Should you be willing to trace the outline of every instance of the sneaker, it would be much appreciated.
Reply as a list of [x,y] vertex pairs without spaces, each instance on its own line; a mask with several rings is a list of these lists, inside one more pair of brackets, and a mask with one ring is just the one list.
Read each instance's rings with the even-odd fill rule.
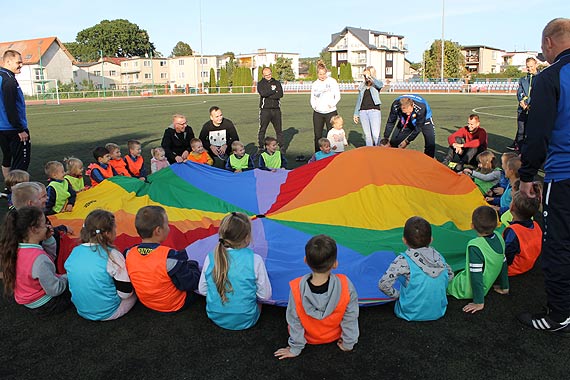
[[547,307],[545,307],[543,312],[537,314],[523,313],[517,316],[517,318],[520,322],[529,327],[536,329],[536,330],[552,332],[558,334],[568,337],[570,337],[570,317],[564,321],[559,323],[552,320],[550,316],[551,310]]
[[509,150],[514,151],[518,151],[519,149],[517,144],[513,142],[512,144],[506,147]]

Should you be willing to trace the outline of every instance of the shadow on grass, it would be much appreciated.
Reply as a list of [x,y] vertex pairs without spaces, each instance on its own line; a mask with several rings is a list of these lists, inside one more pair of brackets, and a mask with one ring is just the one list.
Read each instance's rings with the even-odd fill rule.
[[295,135],[299,134],[299,130],[295,128],[291,127],[283,131],[283,148],[287,151]]
[[349,143],[353,145],[356,148],[361,147],[366,145],[365,140],[362,133],[356,132],[358,131],[351,130],[348,135],[347,139]]

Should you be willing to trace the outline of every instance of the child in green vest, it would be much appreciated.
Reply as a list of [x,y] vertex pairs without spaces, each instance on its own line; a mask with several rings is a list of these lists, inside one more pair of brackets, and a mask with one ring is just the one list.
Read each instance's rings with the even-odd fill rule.
[[75,203],[76,193],[69,181],[65,180],[65,172],[63,164],[57,161],[49,161],[45,166],[45,172],[49,179],[49,183],[46,188],[47,196],[47,200],[45,206],[45,211],[46,215],[50,215],[62,212],[71,212]]
[[265,150],[259,155],[259,169],[276,172],[280,168],[286,169],[287,163],[285,158],[278,149],[278,144],[276,138],[267,136],[264,141],[265,146]]
[[505,254],[505,244],[500,234],[494,231],[498,224],[497,213],[494,209],[488,206],[480,206],[472,213],[472,226],[478,236],[468,242],[466,252],[465,269],[457,273],[447,288],[447,293],[458,299],[473,299],[472,302],[463,307],[463,312],[474,313],[484,308],[484,298],[498,277],[500,286],[495,289],[499,294],[508,294],[509,288],[507,265]]
[[226,169],[237,173],[254,169],[253,161],[249,154],[245,153],[245,148],[242,142],[238,141],[234,141],[231,146],[232,150],[232,154],[230,155],[226,161],[225,167]]
[[70,183],[72,187],[76,192],[80,192],[85,190],[89,187],[85,185],[83,174],[84,172],[84,167],[83,163],[80,159],[73,157],[67,157],[63,159],[67,170],[64,178]]

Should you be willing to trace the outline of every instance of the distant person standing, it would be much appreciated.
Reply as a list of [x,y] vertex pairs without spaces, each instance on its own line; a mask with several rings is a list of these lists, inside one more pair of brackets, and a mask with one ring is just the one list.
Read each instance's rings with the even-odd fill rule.
[[280,106],[280,100],[283,96],[283,89],[281,83],[272,77],[272,72],[269,67],[265,67],[262,71],[263,78],[259,82],[257,86],[257,90],[260,96],[259,109],[260,107],[259,120],[258,143],[259,150],[263,150],[266,131],[269,124],[271,122],[275,130],[277,141],[282,152],[284,148],[282,125],[282,116]]
[[521,145],[525,137],[525,127],[528,117],[528,112],[530,108],[531,98],[531,92],[535,76],[539,73],[537,69],[537,60],[533,57],[526,58],[526,64],[527,74],[519,79],[518,84],[517,97],[518,101],[517,118],[517,132],[513,142],[510,146],[506,147],[511,150],[520,150]]
[[[339,85],[336,80],[327,75],[328,71],[323,61],[319,60],[317,63],[317,73],[318,79],[312,84],[311,91],[311,97],[310,102],[313,109],[314,143],[315,152],[320,151],[318,141],[321,137],[326,137],[327,133],[332,127],[330,120],[333,116],[337,115],[337,110],[336,106],[341,97]],[[323,129],[326,123],[326,132],[323,134]]]
[[567,141],[570,130],[570,18],[557,18],[547,24],[542,33],[542,53],[551,65],[537,76],[533,84],[533,100],[528,119],[525,142],[522,146],[522,165],[519,171],[521,181],[519,191],[528,198],[541,197],[536,193],[533,183],[534,178],[540,168],[544,165],[545,183],[543,202],[544,229],[541,260],[544,277],[547,304],[542,312],[536,314],[524,313],[517,317],[522,323],[532,328],[570,336],[570,244],[570,180],[570,146]]
[[14,50],[7,50],[3,55],[3,62],[0,68],[0,146],[3,155],[2,166],[2,173],[5,179],[10,170],[17,169],[27,171],[30,163],[31,153],[31,143],[26,114],[26,108],[23,93],[14,75],[20,74],[23,63],[22,58],[20,53]]
[[374,146],[378,145],[381,128],[381,102],[379,93],[383,86],[383,82],[376,78],[376,71],[373,66],[368,66],[363,72],[364,82],[359,85],[359,94],[354,111],[353,120],[355,124],[361,123],[365,137],[366,146]]

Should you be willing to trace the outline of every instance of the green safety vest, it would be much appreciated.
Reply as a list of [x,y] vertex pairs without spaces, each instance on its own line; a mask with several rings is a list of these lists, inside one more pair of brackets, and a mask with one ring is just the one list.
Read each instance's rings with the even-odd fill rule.
[[85,186],[84,184],[84,180],[83,176],[79,177],[79,178],[71,176],[72,175],[65,175],[65,179],[70,183],[73,189],[77,192],[81,191],[83,190]]
[[51,181],[48,185],[48,187],[52,187],[56,193],[56,199],[55,203],[53,207],[53,212],[57,213],[61,212],[66,204],[69,197],[70,197],[70,193],[68,190],[69,183],[65,180],[61,182],[55,181]]
[[505,257],[504,254],[505,244],[503,238],[496,232],[494,232],[501,243],[503,254],[497,254],[486,241],[484,237],[478,237],[469,241],[466,250],[465,269],[457,274],[449,284],[447,290],[447,294],[451,295],[458,299],[472,299],[473,297],[469,264],[470,264],[468,251],[470,246],[474,246],[480,249],[484,257],[483,282],[485,296],[494,283],[501,271]]
[[281,167],[281,153],[280,151],[276,151],[273,155],[269,155],[268,153],[264,151],[261,155],[263,157],[265,164],[266,167],[272,169],[277,169]]
[[250,156],[246,153],[241,158],[237,158],[235,154],[230,155],[230,165],[234,170],[238,170],[249,169],[249,164],[248,166]]

